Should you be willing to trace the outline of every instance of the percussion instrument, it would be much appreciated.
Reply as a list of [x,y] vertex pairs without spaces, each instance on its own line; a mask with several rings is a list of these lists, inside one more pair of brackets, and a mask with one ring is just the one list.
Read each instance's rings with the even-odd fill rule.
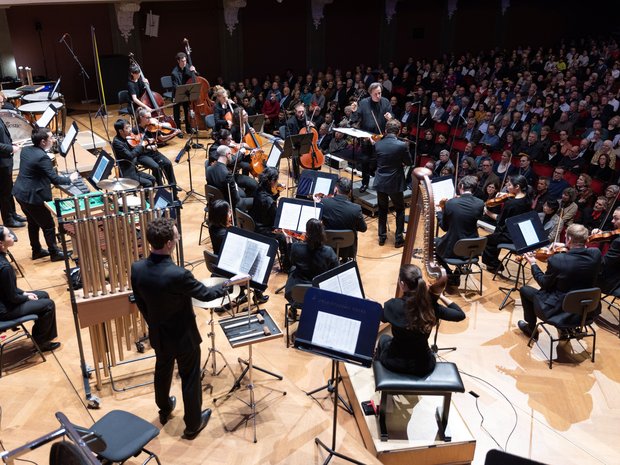
[[62,99],[63,95],[57,92],[52,93],[52,98],[49,98],[49,92],[45,91],[43,92],[37,92],[29,94],[23,96],[23,100],[26,102],[35,102],[56,101]]
[[[18,107],[18,111],[22,112],[27,120],[34,124],[51,104],[58,110],[64,107],[63,103],[53,101],[49,101],[39,101],[27,103],[22,105]],[[55,130],[52,123],[50,125],[50,129]]]
[[25,142],[30,141],[33,129],[33,125],[16,111],[10,110],[0,110],[0,117],[8,128],[13,144],[19,144]]
[[17,90],[11,89],[5,89],[7,90],[2,90],[7,100],[11,103],[16,107],[20,106],[22,102],[22,92]]
[[139,186],[139,182],[135,180],[127,178],[112,178],[103,180],[98,183],[98,187],[105,190],[112,191],[120,191],[137,188]]
[[[224,296],[223,297],[219,297],[210,301],[200,301],[196,299],[192,298],[192,305],[195,307],[206,309],[216,308],[224,306],[228,301],[228,297]],[[213,277],[209,278],[201,279],[201,283],[208,287],[212,287],[223,283],[228,280],[228,278],[218,277]],[[229,294],[233,300],[240,292],[240,286],[235,285],[229,290]]]

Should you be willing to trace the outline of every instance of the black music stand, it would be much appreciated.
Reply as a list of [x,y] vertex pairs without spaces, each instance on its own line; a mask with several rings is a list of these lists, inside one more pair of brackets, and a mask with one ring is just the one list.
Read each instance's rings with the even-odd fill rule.
[[[312,142],[313,136],[312,132],[307,134],[299,134],[286,137],[283,150],[280,156],[281,160],[283,158],[287,159],[288,172],[291,173],[291,164],[290,160],[293,159],[293,169],[295,169],[295,165],[299,170],[299,160],[302,153],[306,153],[312,150]],[[293,172],[293,177],[296,182],[297,180],[296,176],[298,173]],[[287,192],[288,190],[288,180],[291,176],[287,176]]]
[[[335,128],[334,131],[341,132],[350,137],[354,138],[354,143],[353,148],[351,152],[351,157],[350,161],[352,165],[351,170],[351,186],[353,186],[354,172],[357,167],[358,161],[356,161],[356,147],[360,147],[361,151],[361,143],[357,141],[360,139],[369,139],[373,134],[354,128]],[[354,200],[353,191],[352,187],[350,194],[350,200],[353,201]]]
[[69,150],[72,150],[74,165],[76,171],[78,171],[77,160],[75,153],[74,144],[77,138],[79,130],[77,123],[74,121],[67,132],[62,142],[59,146],[59,152],[62,157],[65,158],[65,169],[68,173],[66,158],[68,154]]
[[316,437],[314,442],[327,451],[328,455],[323,465],[327,465],[334,456],[355,464],[365,465],[360,462],[336,451],[337,415],[338,411],[339,363],[344,362],[370,367],[372,363],[375,343],[380,323],[381,305],[375,302],[313,288],[310,288],[306,293],[294,346],[299,349],[332,359],[332,372],[336,374],[334,388],[334,400],[331,448]]
[[[176,163],[179,163],[184,153],[187,152],[187,163],[188,167],[190,188],[186,191],[186,196],[181,203],[185,203],[193,194],[197,198],[201,197],[204,204],[207,200],[205,194],[195,191],[193,187],[193,183],[191,161],[191,148],[198,149],[204,149],[203,144],[192,144],[192,142],[196,136],[197,132],[196,128],[192,128],[194,129],[190,135],[190,138],[183,149],[179,154],[175,160]],[[195,102],[200,99],[201,87],[201,83],[191,83],[177,86],[175,90],[174,99],[174,104],[179,104],[187,102]],[[189,115],[185,115],[186,119]]]

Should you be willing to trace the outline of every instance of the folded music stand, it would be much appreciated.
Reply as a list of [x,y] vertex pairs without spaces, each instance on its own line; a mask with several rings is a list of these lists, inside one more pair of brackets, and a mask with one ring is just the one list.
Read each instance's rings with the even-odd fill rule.
[[[309,133],[305,134],[299,134],[286,137],[282,153],[281,152],[280,158],[284,158],[287,160],[288,168],[288,172],[291,173],[291,164],[290,160],[292,159],[296,166],[300,166],[299,159],[302,153],[306,153],[312,150],[312,145],[313,133]],[[289,188],[288,181],[291,176],[287,176],[287,192]]]
[[[360,139],[368,139],[372,138],[373,134],[359,129],[353,128],[334,128],[334,132],[340,132],[354,139],[354,144],[353,146],[351,164],[352,162],[351,177],[351,185],[353,186],[354,171],[357,167],[356,154],[356,146],[362,145],[357,141]],[[351,189],[350,196],[352,202],[354,198],[353,195],[353,189]]]

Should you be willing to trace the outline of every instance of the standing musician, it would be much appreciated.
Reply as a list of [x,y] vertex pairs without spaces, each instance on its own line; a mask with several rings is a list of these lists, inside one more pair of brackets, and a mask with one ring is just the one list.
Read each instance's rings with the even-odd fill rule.
[[[612,294],[620,288],[620,235],[616,235],[602,260],[602,264],[600,274],[598,278],[598,285],[605,294]],[[612,225],[615,230],[620,229],[620,206],[614,210],[612,218]],[[602,233],[600,229],[593,229],[592,234]]]
[[143,108],[149,111],[153,110],[146,104],[141,101],[140,98],[146,90],[146,85],[148,85],[148,80],[146,79],[143,80],[140,75],[141,73],[140,68],[136,64],[132,64],[129,70],[130,76],[127,87],[128,88],[128,92],[131,98],[133,105],[139,108]]
[[24,227],[26,218],[17,214],[14,199],[12,195],[13,183],[12,170],[13,172],[13,160],[14,154],[19,153],[20,147],[13,144],[10,133],[2,118],[0,118],[0,209],[3,225],[12,228],[17,228]]
[[130,144],[127,138],[135,138],[130,124],[127,120],[120,118],[114,124],[116,135],[113,140],[112,146],[120,171],[122,177],[132,179],[138,181],[142,187],[148,188],[154,186],[156,181],[154,177],[148,173],[136,171],[136,164],[138,159],[144,152],[148,150],[148,142],[138,143],[134,148]]
[[398,284],[403,296],[391,299],[384,304],[381,319],[391,324],[393,336],[382,335],[379,340],[375,357],[389,370],[401,373],[409,373],[418,376],[425,376],[434,370],[436,363],[435,357],[428,344],[428,339],[433,328],[439,319],[450,321],[463,321],[466,316],[462,309],[455,303],[442,296],[441,298],[447,306],[440,305],[438,301],[440,297],[438,293],[424,281],[420,268],[411,264],[407,264],[400,267]]
[[387,230],[387,219],[390,199],[393,203],[396,215],[395,248],[404,247],[404,238],[403,240],[405,208],[403,193],[406,189],[404,166],[412,164],[408,144],[397,139],[401,125],[397,119],[387,121],[385,128],[386,136],[374,144],[374,151],[376,155],[377,167],[373,187],[377,191],[378,211],[378,227],[379,245],[383,246],[386,242]]
[[[359,102],[352,102],[351,107],[353,112],[351,118],[351,123],[360,122],[359,129],[375,134],[384,134],[387,121],[392,120],[391,108],[392,108],[388,99],[382,97],[382,85],[377,82],[373,82],[368,89],[369,97],[364,98]],[[362,193],[367,190],[371,173],[374,172],[374,167],[373,150],[371,142],[367,139],[363,139],[361,153],[362,185],[359,190]]]
[[[537,317],[544,321],[552,317],[559,323],[563,325],[579,325],[582,316],[562,311],[562,305],[564,297],[570,291],[594,287],[601,264],[601,251],[595,248],[586,248],[585,244],[588,239],[588,231],[583,225],[573,224],[566,230],[566,245],[569,252],[553,254],[548,260],[546,272],[543,273],[536,263],[534,252],[529,252],[524,255],[531,265],[533,277],[540,286],[540,291],[528,285],[521,287],[520,292],[524,314],[524,320],[518,320],[518,327],[527,336],[537,338],[539,333],[534,333]],[[600,312],[600,305],[595,312]],[[563,331],[559,330],[561,339]]]
[[215,103],[214,107],[215,131],[219,131],[223,128],[228,129],[232,128],[233,115],[232,101],[229,99],[227,90],[223,87],[217,84],[214,88]]
[[138,130],[143,139],[147,139],[147,141],[153,141],[153,144],[149,145],[138,157],[138,162],[152,171],[158,185],[164,185],[163,180],[162,171],[166,178],[169,185],[177,184],[172,164],[162,153],[158,151],[154,141],[156,141],[156,128],[154,132],[152,126],[157,127],[159,123],[151,116],[151,112],[147,109],[141,108],[138,112]]
[[[307,119],[305,104],[301,101],[294,106],[294,114],[290,117],[288,119],[286,123],[286,132],[287,136],[298,135],[303,128],[307,129],[315,126],[313,122]],[[300,170],[299,165],[299,157],[293,157],[292,162],[293,175],[296,180],[299,179]]]
[[[13,194],[26,216],[28,223],[28,232],[32,253],[32,260],[50,256],[51,261],[60,261],[65,259],[64,252],[57,246],[54,218],[45,205],[46,201],[52,200],[52,192],[50,184],[70,184],[78,178],[79,172],[74,172],[68,177],[58,175],[55,171],[47,152],[52,148],[55,138],[48,128],[35,127],[32,133],[33,146],[23,148],[20,155],[20,163],[19,172],[13,188]],[[43,233],[48,249],[42,249],[38,233],[42,228]]]
[[445,261],[446,258],[458,258],[453,251],[455,244],[461,239],[478,237],[477,221],[482,217],[484,209],[484,202],[473,195],[477,184],[477,177],[469,175],[464,177],[459,181],[458,188],[459,196],[450,199],[446,202],[441,216],[440,227],[447,233],[436,241],[436,256],[440,265],[444,267],[448,275],[448,284],[459,287],[460,283],[460,271],[456,268],[453,272]]
[[[173,96],[177,87],[184,84],[193,77],[196,70],[194,66],[187,66],[187,54],[183,52],[176,53],[177,64],[174,68],[171,73],[173,88]],[[177,103],[173,106],[173,117],[177,128],[181,128],[180,112],[180,108],[183,107],[186,129],[186,133],[191,134],[192,130],[192,126],[191,117],[189,109],[189,102]],[[183,134],[179,131],[178,137],[183,139]]]
[[156,361],[154,378],[155,394],[155,401],[159,409],[159,419],[161,424],[166,424],[176,404],[176,398],[169,395],[176,360],[182,384],[185,429],[183,435],[185,439],[192,440],[207,426],[211,413],[211,409],[202,410],[202,391],[200,379],[201,352],[200,348],[201,338],[192,304],[192,297],[202,301],[208,301],[225,295],[225,291],[219,286],[208,288],[195,279],[190,271],[175,264],[170,256],[175,249],[179,239],[179,233],[173,219],[161,217],[153,220],[147,226],[146,237],[152,249],[149,257],[133,263],[131,267],[131,283],[137,306],[148,324],[150,344],[155,351]]
[[487,237],[487,245],[482,256],[482,262],[487,266],[487,270],[492,273],[503,270],[499,258],[500,250],[496,247],[501,243],[512,243],[506,224],[506,219],[519,214],[525,213],[531,210],[531,202],[527,195],[528,184],[525,178],[521,175],[516,175],[510,177],[506,183],[506,187],[508,192],[508,197],[505,201],[502,211],[499,214],[491,212],[485,205],[484,214],[497,221],[496,231]]

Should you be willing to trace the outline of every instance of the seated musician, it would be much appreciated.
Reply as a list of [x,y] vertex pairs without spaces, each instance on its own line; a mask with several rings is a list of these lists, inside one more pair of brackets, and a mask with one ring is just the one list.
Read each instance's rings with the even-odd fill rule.
[[250,216],[254,219],[256,232],[268,237],[274,238],[278,241],[282,265],[281,271],[289,273],[290,265],[290,261],[288,255],[288,248],[287,239],[285,235],[281,233],[274,232],[275,222],[277,211],[277,200],[280,194],[278,187],[278,182],[279,174],[278,170],[272,167],[266,167],[263,172],[259,175],[259,186],[254,195],[254,199],[253,204],[249,211]]
[[507,190],[511,197],[505,200],[501,214],[494,214],[485,206],[484,213],[497,221],[496,231],[487,237],[487,244],[482,257],[482,262],[486,265],[489,272],[501,271],[503,269],[499,257],[500,250],[496,247],[501,243],[513,243],[506,225],[506,219],[519,214],[525,213],[531,210],[531,202],[527,195],[528,184],[524,176],[520,175],[516,175],[509,178],[506,184]]
[[13,267],[7,258],[8,248],[14,245],[14,237],[8,228],[0,225],[0,321],[12,320],[29,315],[37,315],[38,318],[34,324],[32,331],[33,339],[42,351],[51,351],[59,348],[61,344],[53,341],[57,336],[55,309],[55,302],[49,298],[48,292],[38,290],[27,292],[18,288],[16,284],[16,276]]
[[[339,261],[333,249],[325,244],[326,240],[325,231],[324,227],[320,220],[312,218],[306,222],[306,236],[305,241],[300,241],[292,244],[290,250],[290,262],[291,266],[285,289],[285,297],[289,302],[293,302],[292,295],[292,288],[298,284],[311,284],[313,279],[317,276],[339,265]],[[296,314],[286,316],[295,321]]]
[[323,206],[322,215],[322,221],[326,229],[331,230],[341,230],[346,229],[353,230],[355,234],[355,240],[353,246],[339,249],[339,258],[344,259],[351,259],[356,257],[358,240],[357,236],[357,232],[367,232],[367,225],[360,205],[354,203],[350,200],[351,186],[351,180],[344,177],[340,177],[337,182],[334,189],[333,196],[325,196],[320,200]]
[[151,112],[145,109],[140,109],[137,114],[138,120],[138,131],[141,136],[149,141],[154,141],[155,143],[145,150],[138,157],[138,162],[151,170],[155,178],[157,185],[164,185],[162,173],[166,176],[167,183],[171,185],[176,184],[176,180],[172,164],[169,159],[157,150],[156,143],[157,120],[151,117]]
[[[620,235],[610,235],[612,240],[610,247],[602,258],[602,264],[597,284],[603,293],[610,294],[615,294],[620,287]],[[612,223],[614,230],[620,229],[620,206],[614,210],[612,218]],[[600,233],[603,231],[595,229],[591,232],[594,234]]]
[[214,130],[218,131],[224,128],[229,130],[232,126],[233,112],[232,103],[229,99],[228,93],[226,89],[219,85],[214,86],[214,96],[215,100],[214,111],[215,126]]
[[238,189],[231,171],[229,168],[232,162],[232,153],[231,148],[226,145],[220,145],[217,150],[218,157],[217,162],[206,167],[206,178],[207,184],[218,188],[230,205],[232,206],[233,210],[238,207],[243,210],[247,210],[251,203],[251,199],[246,197],[246,193]]
[[142,79],[140,75],[141,71],[137,65],[133,64],[129,70],[128,92],[132,102],[132,108],[142,108],[149,111],[153,110],[148,105],[140,100],[141,96],[145,93],[146,87],[149,83],[147,79]]
[[[588,239],[588,231],[583,225],[573,224],[566,231],[566,245],[568,252],[554,254],[548,259],[546,273],[542,271],[536,263],[535,253],[531,252],[524,255],[531,266],[533,277],[540,286],[540,290],[527,285],[520,288],[520,292],[525,320],[518,320],[518,327],[528,337],[532,336],[536,326],[537,318],[544,320],[561,315],[560,319],[563,324],[576,326],[580,323],[581,315],[563,312],[562,303],[567,292],[594,287],[601,264],[601,251],[595,248],[586,248],[585,244]],[[534,339],[538,336],[536,332]],[[600,305],[597,311],[600,312]]]
[[232,210],[229,203],[224,200],[218,199],[210,203],[209,206],[208,215],[209,233],[211,240],[213,252],[216,255],[220,255],[221,250],[227,230],[232,224]]
[[447,233],[436,241],[436,255],[439,263],[445,268],[448,275],[448,284],[459,287],[460,281],[460,273],[458,269],[452,270],[445,261],[446,258],[457,258],[453,251],[455,244],[461,239],[478,237],[477,221],[483,216],[484,202],[473,195],[478,179],[474,176],[465,176],[460,181],[458,185],[459,196],[449,199],[445,204],[441,218],[440,227]]
[[146,188],[151,187],[155,184],[155,178],[150,174],[143,172],[139,172],[135,169],[138,158],[143,152],[147,150],[147,142],[142,143],[140,142],[134,147],[129,143],[128,139],[134,136],[129,122],[124,119],[118,119],[114,124],[116,135],[113,140],[112,145],[113,151],[122,177],[132,179],[138,181],[142,187]]
[[438,319],[453,321],[463,321],[466,315],[458,305],[444,297],[441,297],[448,307],[439,304],[439,294],[424,281],[420,268],[411,264],[407,264],[400,267],[398,284],[403,296],[391,299],[384,304],[381,320],[390,323],[393,336],[382,335],[379,340],[376,351],[375,357],[389,370],[402,373],[408,373],[418,376],[428,375],[434,370],[436,362],[435,357],[428,344],[428,339]]

